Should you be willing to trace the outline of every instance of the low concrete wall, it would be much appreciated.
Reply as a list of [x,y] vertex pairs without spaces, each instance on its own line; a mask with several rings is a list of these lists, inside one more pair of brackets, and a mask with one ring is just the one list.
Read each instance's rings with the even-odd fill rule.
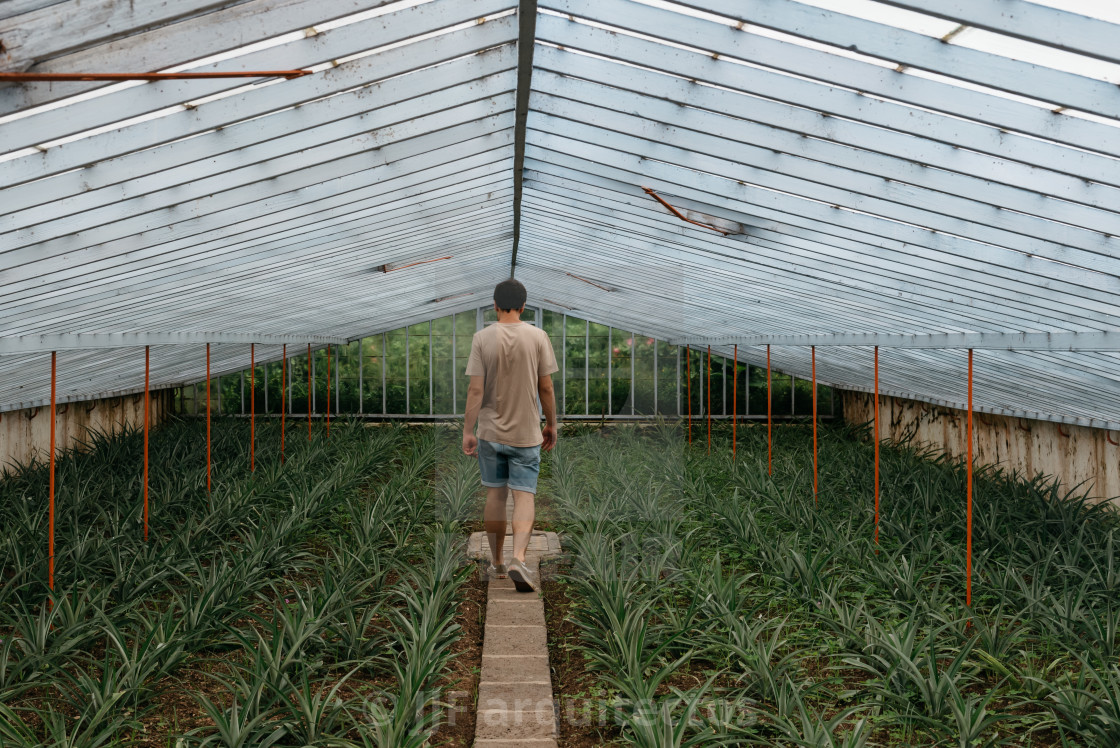
[[[125,425],[143,426],[144,403],[142,394],[56,405],[56,453],[76,446],[86,440],[91,430],[117,434]],[[0,472],[16,463],[28,463],[35,455],[46,460],[49,452],[50,424],[49,406],[0,413]],[[171,389],[151,392],[150,418],[152,427],[162,422],[171,411],[172,393]]]
[[[1009,473],[1018,472],[1029,479],[1040,474],[1058,479],[1065,491],[1083,483],[1080,491],[1087,492],[1097,501],[1111,500],[1120,508],[1120,447],[1108,442],[1109,433],[1103,430],[1029,419],[1021,419],[977,413],[973,418],[973,453],[976,464],[997,466]],[[915,443],[930,446],[953,457],[964,459],[966,450],[966,412],[893,397],[880,396],[880,438],[895,440],[913,439]],[[873,394],[841,390],[844,420],[854,423],[872,422],[873,417]],[[1114,440],[1120,441],[1119,433],[1111,435]]]

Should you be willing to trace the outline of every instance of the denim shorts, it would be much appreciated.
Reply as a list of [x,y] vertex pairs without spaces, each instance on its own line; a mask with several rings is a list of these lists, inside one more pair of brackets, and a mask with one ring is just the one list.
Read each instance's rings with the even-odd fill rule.
[[482,485],[489,487],[498,487],[507,486],[512,489],[536,494],[540,462],[540,445],[529,447],[516,447],[478,439],[478,455]]

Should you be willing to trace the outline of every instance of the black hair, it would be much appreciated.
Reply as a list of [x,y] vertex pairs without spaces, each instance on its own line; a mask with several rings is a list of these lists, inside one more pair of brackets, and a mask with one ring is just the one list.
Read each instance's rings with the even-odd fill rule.
[[499,283],[494,289],[494,302],[501,311],[506,312],[524,309],[527,297],[527,292],[523,284],[514,279],[510,278]]

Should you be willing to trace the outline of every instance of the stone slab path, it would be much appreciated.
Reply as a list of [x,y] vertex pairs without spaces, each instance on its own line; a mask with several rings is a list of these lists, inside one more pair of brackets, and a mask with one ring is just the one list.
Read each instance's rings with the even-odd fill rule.
[[[482,666],[479,684],[474,746],[481,748],[557,748],[557,730],[548,656],[543,601],[538,594],[516,592],[512,579],[490,579],[488,586],[486,620],[483,636]],[[534,531],[526,556],[526,563],[532,571],[539,572],[540,559],[560,554],[560,546],[556,534]],[[468,546],[469,557],[483,561],[480,567],[483,571],[491,558],[485,532],[471,534]],[[507,534],[503,553],[505,558],[512,558],[512,527],[508,524],[513,502],[509,500],[507,506]]]

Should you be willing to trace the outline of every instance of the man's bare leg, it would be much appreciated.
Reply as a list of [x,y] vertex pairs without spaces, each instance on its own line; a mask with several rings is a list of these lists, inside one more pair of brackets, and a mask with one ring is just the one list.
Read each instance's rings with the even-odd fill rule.
[[530,539],[535,515],[534,494],[527,491],[513,490],[514,500],[514,509],[512,521],[513,537],[513,556],[524,563],[525,555]]
[[505,485],[500,487],[487,487],[487,500],[484,511],[484,527],[490,547],[493,565],[498,566],[504,563],[503,551],[507,520],[507,503],[508,489]]

